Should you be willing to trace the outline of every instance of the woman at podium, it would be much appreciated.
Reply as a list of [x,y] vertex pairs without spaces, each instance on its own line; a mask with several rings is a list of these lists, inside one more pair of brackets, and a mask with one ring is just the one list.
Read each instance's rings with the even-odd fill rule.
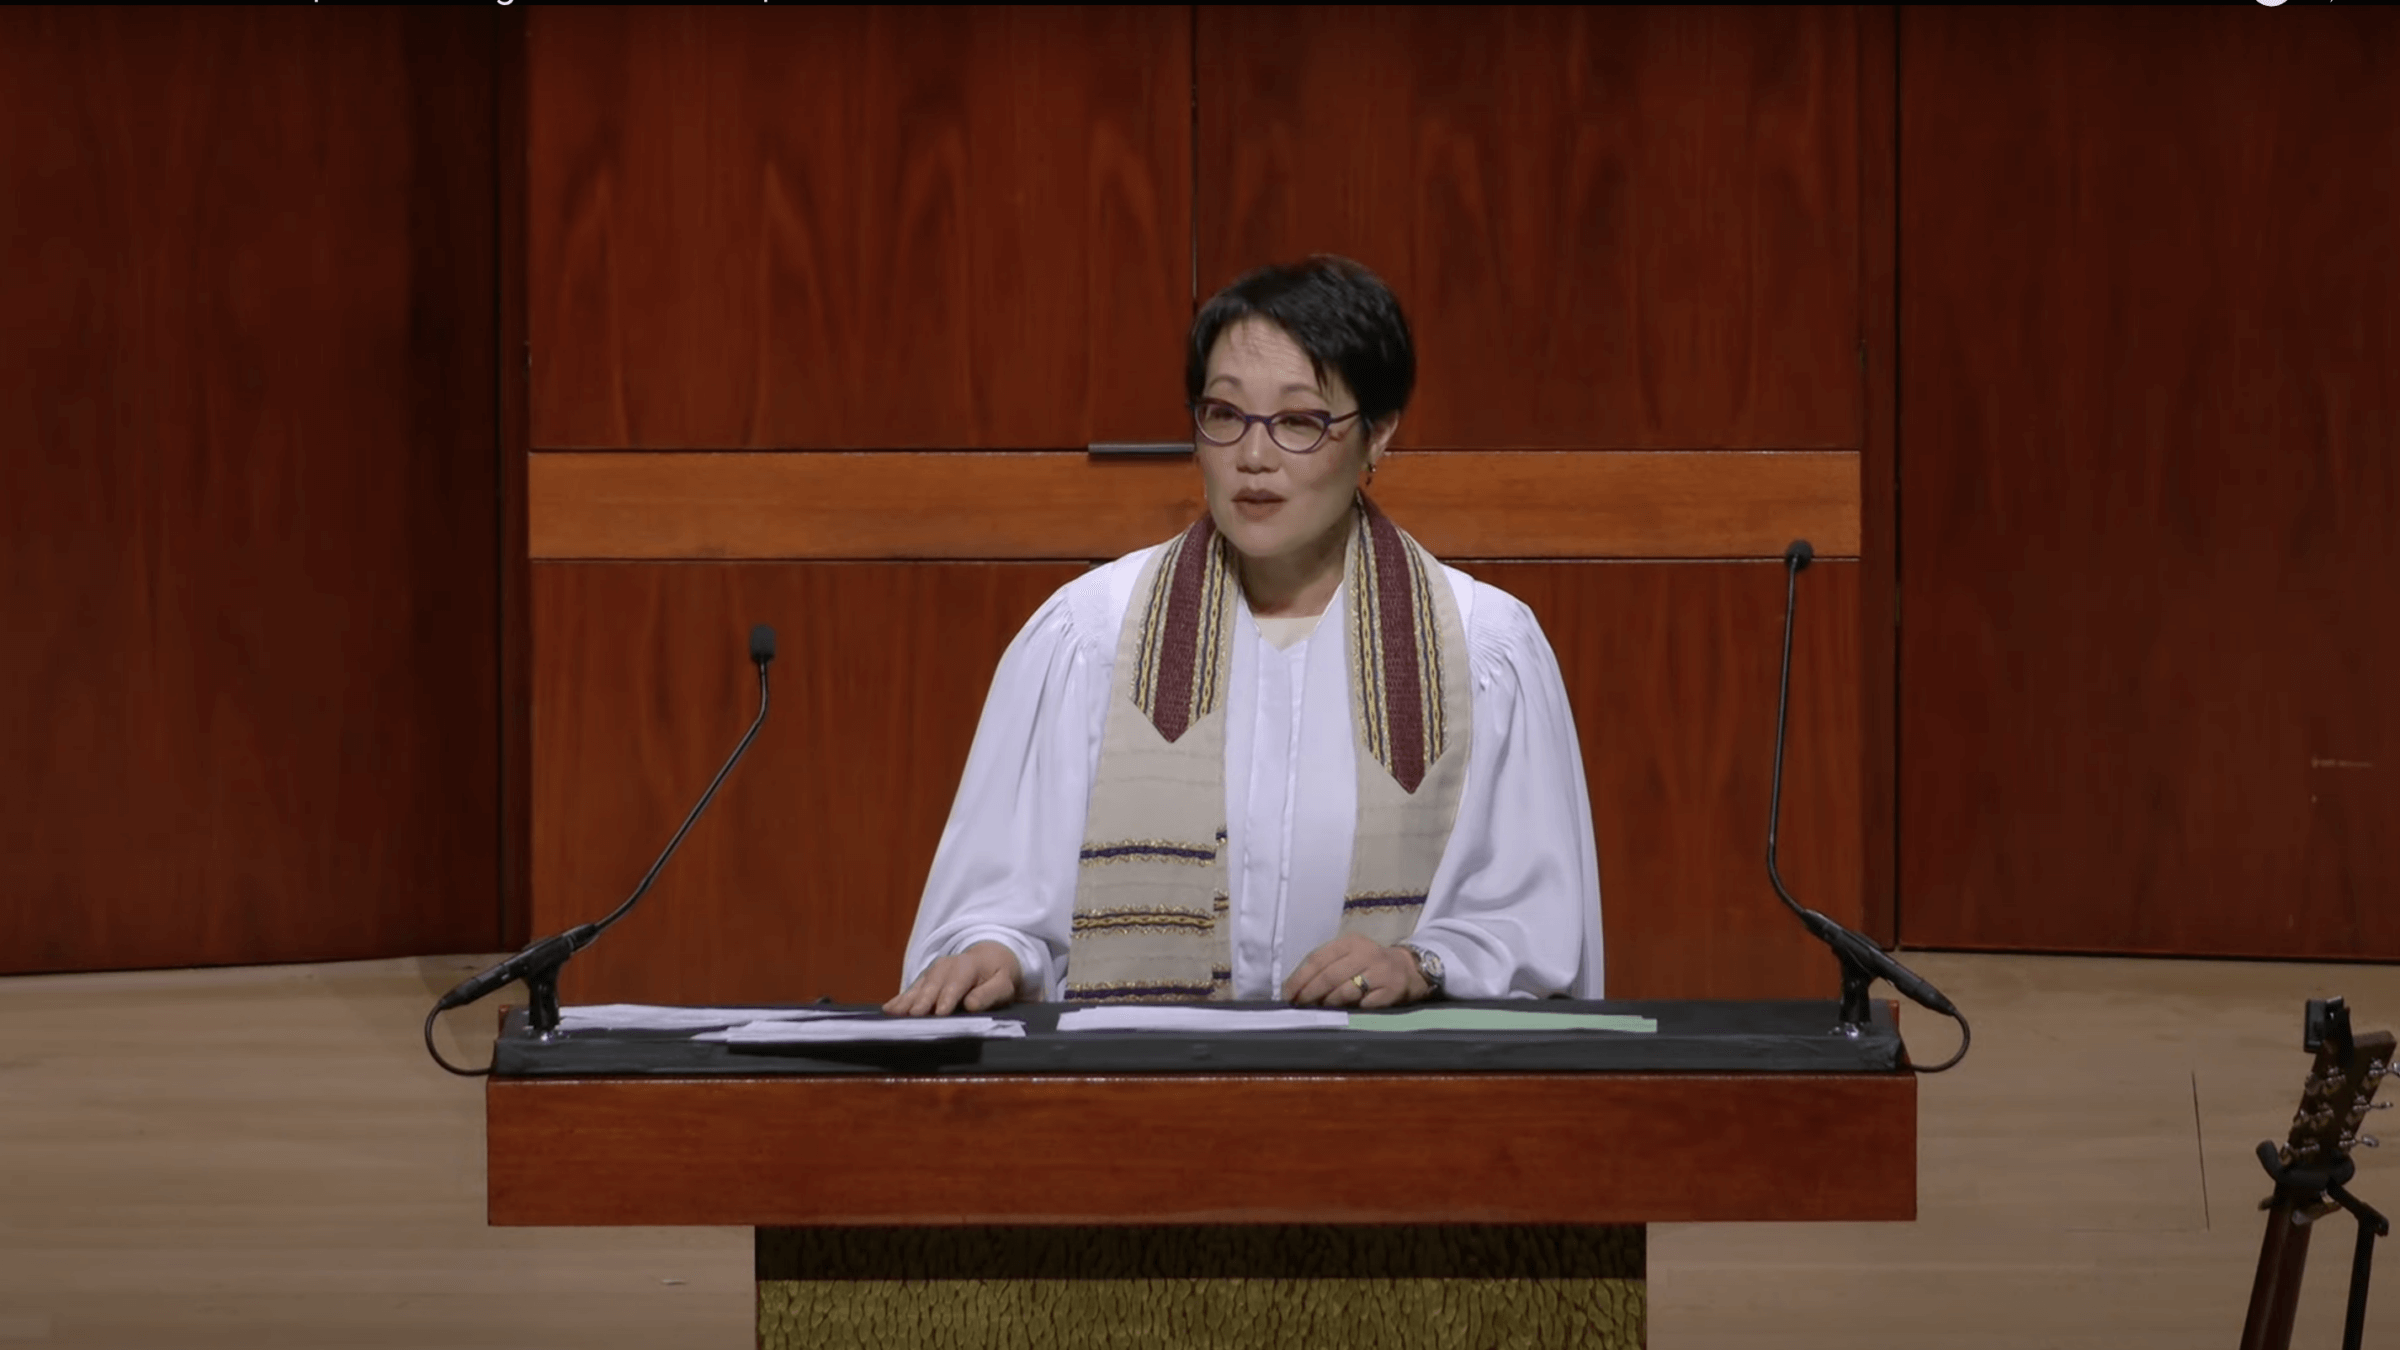
[[1413,344],[1399,302],[1375,275],[1347,260],[1325,257],[1244,275],[1199,310],[1189,336],[1185,376],[1208,511],[1178,537],[1098,568],[1060,589],[1031,618],[1001,658],[907,949],[894,1016],[982,1012],[1016,999],[1085,1003],[1285,1000],[1306,1006],[1381,1008],[1428,998],[1600,997],[1602,962],[1596,854],[1577,738],[1555,656],[1526,605],[1433,559],[1366,495],[1416,382]]

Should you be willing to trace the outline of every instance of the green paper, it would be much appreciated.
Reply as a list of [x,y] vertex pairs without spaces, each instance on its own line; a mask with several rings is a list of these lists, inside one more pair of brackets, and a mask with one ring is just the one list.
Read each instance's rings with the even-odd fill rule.
[[1433,1007],[1393,1013],[1351,1013],[1349,1030],[1390,1032],[1431,1031],[1507,1032],[1584,1030],[1645,1034],[1657,1032],[1654,1018],[1624,1015]]

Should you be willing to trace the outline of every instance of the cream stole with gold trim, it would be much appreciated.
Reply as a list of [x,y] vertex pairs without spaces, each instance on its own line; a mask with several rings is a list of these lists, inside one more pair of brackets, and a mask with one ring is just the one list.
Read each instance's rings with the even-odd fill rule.
[[[1205,515],[1145,565],[1121,632],[1079,869],[1064,997],[1073,1002],[1182,1002],[1231,998],[1231,968],[1225,819],[1225,708],[1239,580],[1232,549]],[[1358,818],[1340,928],[1388,945],[1412,934],[1454,823],[1466,773],[1473,716],[1465,637],[1454,596],[1436,561],[1362,496],[1347,545],[1339,631],[1345,643],[1358,774]]]

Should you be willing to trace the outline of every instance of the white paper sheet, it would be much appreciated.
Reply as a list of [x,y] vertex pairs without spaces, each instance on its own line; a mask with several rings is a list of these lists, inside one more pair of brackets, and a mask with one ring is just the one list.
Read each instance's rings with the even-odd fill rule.
[[1211,1033],[1343,1029],[1349,1025],[1349,1013],[1335,1010],[1285,1009],[1256,1010],[1166,1006],[1135,1005],[1082,1009],[1062,1014],[1057,1023],[1060,1032],[1134,1031],[1207,1032]]
[[867,1014],[823,1009],[717,1008],[622,1004],[569,1006],[560,1009],[560,1030],[700,1030],[767,1021],[801,1021],[833,1017],[853,1017]]
[[842,1018],[802,1021],[757,1021],[695,1036],[693,1040],[732,1043],[814,1043],[1022,1038],[1025,1034],[1023,1021],[988,1017],[960,1016],[913,1018]]

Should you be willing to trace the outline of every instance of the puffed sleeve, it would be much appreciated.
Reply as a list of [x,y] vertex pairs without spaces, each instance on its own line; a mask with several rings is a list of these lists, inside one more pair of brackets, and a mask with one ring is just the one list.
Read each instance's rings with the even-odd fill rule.
[[1063,588],[1044,604],[1020,631],[999,662],[948,822],[931,868],[904,961],[903,989],[933,961],[984,940],[999,941],[1015,953],[1022,973],[1021,998],[1045,999],[1067,954],[1080,851],[1104,718],[1108,662],[1095,650],[1078,612],[1091,610],[1087,592],[1095,574]]
[[1544,997],[1561,993],[1592,999],[1604,996],[1599,881],[1590,803],[1577,734],[1556,658],[1529,607],[1503,592],[1477,582],[1468,637],[1474,713],[1468,773],[1451,839],[1438,869],[1414,941],[1443,959],[1445,992],[1453,998]]

